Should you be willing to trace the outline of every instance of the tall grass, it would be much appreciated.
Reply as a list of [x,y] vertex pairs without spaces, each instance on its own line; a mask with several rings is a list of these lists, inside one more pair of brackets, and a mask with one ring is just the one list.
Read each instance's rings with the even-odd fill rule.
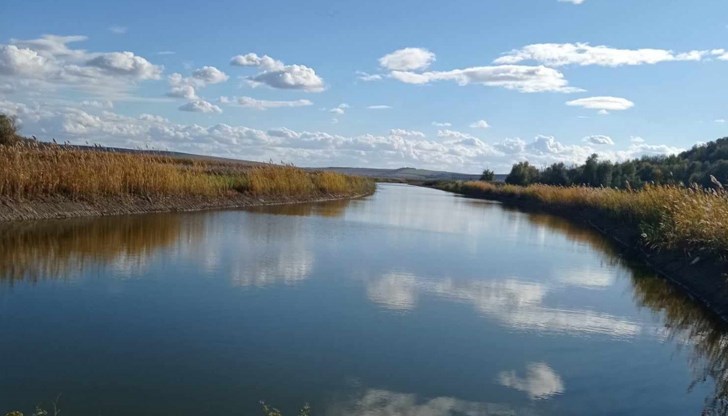
[[705,189],[697,186],[687,187],[670,185],[658,186],[647,186],[640,190],[622,190],[607,188],[577,187],[562,187],[545,185],[515,186],[474,181],[444,184],[439,188],[472,196],[487,197],[505,197],[533,201],[553,208],[584,209],[639,228],[643,242],[653,248],[700,252],[718,255],[724,258],[728,258],[728,193],[722,189]]
[[19,199],[31,199],[52,196],[63,196],[73,199],[90,199],[113,196],[227,196],[241,193],[257,197],[313,197],[321,195],[351,195],[371,192],[375,186],[370,180],[328,172],[312,172],[289,166],[267,164],[245,166],[231,162],[203,161],[173,158],[147,153],[124,153],[101,149],[85,150],[67,146],[24,142],[16,145],[0,146],[0,197]]

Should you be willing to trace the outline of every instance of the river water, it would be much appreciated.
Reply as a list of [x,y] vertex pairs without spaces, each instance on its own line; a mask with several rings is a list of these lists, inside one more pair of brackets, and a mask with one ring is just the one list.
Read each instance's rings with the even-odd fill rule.
[[468,199],[431,189],[381,184],[373,196],[357,200],[225,211],[18,223],[0,226],[0,414],[15,408],[30,413],[37,403],[56,401],[63,415],[258,415],[261,399],[291,415],[307,401],[316,415],[693,415],[724,412],[728,375],[725,330],[711,317],[661,279],[624,261],[601,236],[555,217],[523,213],[486,201]]

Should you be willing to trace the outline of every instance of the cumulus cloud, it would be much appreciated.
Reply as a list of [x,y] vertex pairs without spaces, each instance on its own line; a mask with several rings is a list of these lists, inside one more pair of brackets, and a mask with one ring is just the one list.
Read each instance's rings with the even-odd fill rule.
[[557,0],[560,2],[564,2],[573,4],[578,5],[582,4],[586,0]]
[[600,135],[591,135],[593,136],[588,136],[583,138],[582,141],[588,143],[596,145],[614,145],[614,143],[612,139],[608,136]]
[[423,132],[414,130],[398,129],[391,129],[390,134],[394,136],[405,137],[416,137],[425,138],[426,136]]
[[191,112],[214,113],[221,113],[222,111],[220,107],[209,102],[202,100],[198,99],[198,100],[191,101],[179,107],[179,110],[184,111]]
[[449,122],[440,122],[434,121],[431,123],[433,126],[440,127],[449,127],[453,125]]
[[123,75],[142,80],[147,79],[159,79],[162,71],[160,67],[152,64],[144,58],[137,56],[131,52],[126,51],[124,52],[117,52],[105,53],[95,57],[87,61],[85,65],[96,67],[115,75]]
[[479,120],[470,124],[469,127],[472,128],[485,129],[490,127],[490,126],[487,122],[487,121],[480,119],[482,120]]
[[256,99],[251,97],[244,96],[242,97],[234,98],[220,97],[220,103],[235,103],[243,107],[256,109],[259,110],[265,110],[275,108],[288,108],[310,106],[314,104],[311,101],[306,99],[293,100],[289,101],[263,100]]
[[185,77],[178,73],[171,74],[168,78],[170,89],[166,95],[170,97],[188,99],[189,103],[179,108],[183,111],[197,111],[191,108],[197,108],[193,102],[200,100],[197,94],[197,90],[211,84],[217,84],[227,81],[229,77],[223,72],[212,66],[204,66],[193,71],[191,77]]
[[598,46],[592,46],[588,43],[542,43],[528,45],[520,49],[515,49],[494,60],[495,64],[515,64],[527,61],[534,61],[552,67],[556,67],[568,65],[578,65],[582,66],[593,65],[613,67],[628,65],[656,64],[661,62],[680,61],[698,61],[710,55],[712,51],[696,50],[680,53],[676,53],[670,50],[660,49],[619,49],[602,45]]
[[259,56],[254,53],[250,53],[243,55],[238,55],[233,57],[230,62],[232,66],[251,67],[258,67],[264,70],[279,70],[284,68],[285,66],[282,62],[274,59],[267,55]]
[[392,107],[388,105],[371,105],[366,107],[368,108],[366,109],[375,110],[382,110],[391,109]]
[[590,97],[572,100],[565,103],[570,106],[578,106],[583,108],[600,110],[601,115],[609,111],[622,111],[633,107],[634,103],[624,98],[607,96],[599,96],[595,97]]
[[[282,128],[265,131],[242,126],[219,124],[204,126],[196,124],[178,124],[154,115],[130,117],[115,113],[103,106],[89,105],[82,108],[73,108],[61,103],[57,106],[34,103],[25,104],[0,99],[0,112],[16,116],[21,124],[23,134],[69,141],[81,144],[87,141],[112,146],[165,148],[177,151],[256,160],[283,160],[306,166],[324,166],[339,165],[389,167],[416,166],[429,169],[479,172],[486,165],[497,171],[507,171],[514,162],[527,160],[537,166],[543,166],[558,162],[569,164],[582,163],[591,153],[597,153],[604,160],[620,161],[648,155],[675,154],[683,149],[633,141],[625,149],[588,143],[568,144],[549,136],[538,136],[530,140],[508,138],[486,142],[472,134],[441,128],[435,136],[416,130],[394,129],[385,134],[338,135],[322,131],[296,131]],[[213,114],[222,110],[216,105],[197,98],[183,105],[184,110]],[[236,97],[219,101],[237,105]],[[263,106],[268,105],[249,101],[250,105]]]
[[304,65],[287,65],[266,55],[260,56],[254,53],[250,53],[243,55],[238,55],[233,57],[230,62],[232,66],[251,67],[255,67],[263,71],[246,79],[254,86],[261,85],[266,85],[272,88],[281,89],[285,89],[302,90],[310,92],[318,92],[323,91],[325,87],[323,79],[318,76],[313,69]]
[[343,115],[349,107],[349,105],[345,103],[342,103],[336,107],[329,109],[329,113],[330,112],[337,115]]
[[423,70],[430,66],[432,62],[434,62],[436,58],[435,54],[428,50],[423,48],[414,48],[410,47],[397,50],[384,56],[379,59],[379,64],[384,68],[391,71],[418,71]]
[[24,40],[12,39],[10,44],[0,44],[0,76],[13,85],[26,85],[31,82],[36,91],[44,89],[63,87],[73,87],[86,91],[106,95],[119,94],[132,88],[140,81],[160,79],[163,68],[150,62],[146,59],[129,51],[100,53],[71,48],[69,44],[85,41],[86,36],[65,36],[45,35],[37,39]]
[[215,84],[224,82],[228,80],[228,76],[223,72],[216,68],[212,66],[204,66],[204,67],[197,69],[192,72],[192,77],[195,79],[200,81],[206,85],[211,84]]

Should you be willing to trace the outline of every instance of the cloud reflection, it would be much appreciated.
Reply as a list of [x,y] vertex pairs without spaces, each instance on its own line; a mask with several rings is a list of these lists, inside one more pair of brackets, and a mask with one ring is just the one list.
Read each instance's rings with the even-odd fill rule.
[[353,399],[348,403],[336,405],[325,413],[332,415],[367,416],[482,416],[493,415],[516,414],[504,405],[468,401],[450,397],[438,397],[427,400],[420,400],[416,394],[401,393],[380,389],[368,389],[361,396]]
[[501,372],[498,376],[498,380],[501,385],[527,393],[530,399],[546,399],[550,397],[564,392],[564,385],[559,375],[554,372],[546,363],[529,363],[526,367],[526,373],[525,377],[518,376],[514,370]]
[[366,285],[369,299],[387,309],[400,310],[413,310],[416,306],[416,299],[423,294],[431,294],[454,301],[470,303],[483,315],[497,320],[504,325],[513,329],[576,334],[602,334],[617,337],[629,337],[637,335],[641,332],[641,327],[637,323],[607,314],[588,310],[575,310],[552,308],[542,305],[549,289],[541,283],[520,281],[516,279],[474,281],[459,282],[452,279],[432,280],[420,278],[410,274],[388,274]]

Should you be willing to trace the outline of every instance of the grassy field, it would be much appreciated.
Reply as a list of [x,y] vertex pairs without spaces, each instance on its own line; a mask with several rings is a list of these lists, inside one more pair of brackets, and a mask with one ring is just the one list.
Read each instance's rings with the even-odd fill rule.
[[29,200],[51,196],[62,196],[72,199],[90,200],[111,196],[179,196],[200,195],[214,197],[240,193],[256,197],[280,197],[303,198],[332,195],[341,196],[361,194],[373,191],[374,183],[367,179],[329,172],[306,171],[292,166],[278,165],[243,166],[235,163],[211,162],[173,158],[151,154],[114,152],[105,150],[84,150],[58,145],[43,144],[35,142],[23,142],[13,145],[0,145],[0,196],[20,200]]
[[543,185],[518,186],[493,184],[487,182],[473,181],[469,182],[454,182],[441,184],[438,188],[477,197],[504,197],[536,202],[556,208],[589,210],[639,228],[644,244],[656,249],[682,250],[695,254],[702,253],[719,256],[725,260],[728,256],[728,193],[722,189],[706,189],[698,187],[666,186],[647,186],[640,190],[620,190],[608,188],[574,187],[563,187]]

